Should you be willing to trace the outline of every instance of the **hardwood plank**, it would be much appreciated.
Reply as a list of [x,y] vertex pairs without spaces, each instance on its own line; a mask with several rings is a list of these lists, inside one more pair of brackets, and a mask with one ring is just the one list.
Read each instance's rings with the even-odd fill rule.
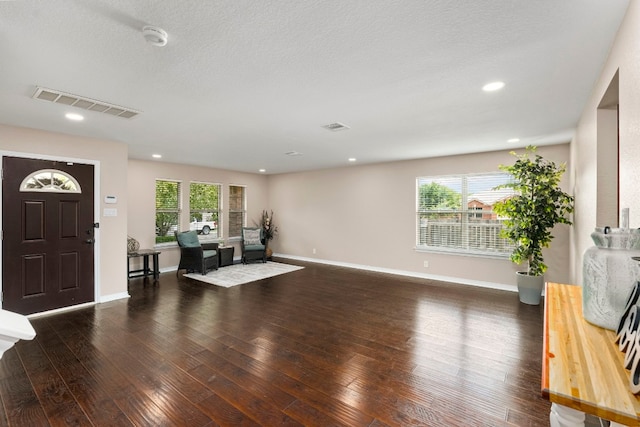
[[179,370],[165,365],[162,359],[143,348],[139,347],[138,342],[129,338],[126,334],[119,333],[117,341],[111,334],[99,333],[96,342],[96,348],[110,358],[118,358],[122,363],[120,368],[133,384],[166,413],[169,418],[178,425],[204,426],[209,424],[211,420],[183,395],[181,391],[175,388],[172,378],[180,374]]
[[126,425],[130,423],[128,419],[112,399],[80,362],[49,325],[44,321],[39,327],[40,335],[36,338],[50,360],[53,367],[60,375],[83,411],[89,419],[99,419],[107,421],[110,425]]
[[308,426],[324,426],[329,427],[336,426],[344,426],[345,424],[336,420],[323,410],[318,409],[300,400],[295,400],[283,411],[303,425]]
[[260,425],[239,409],[235,407],[216,394],[214,394],[199,403],[199,407],[215,420],[217,425],[232,427],[245,427],[258,426]]
[[[275,406],[281,410],[290,405],[295,399],[283,392],[273,389],[268,382],[263,381],[259,378],[253,376],[247,372],[220,358],[215,358],[212,363],[208,366],[212,371],[212,375],[221,375],[256,396],[260,396],[265,402]],[[187,354],[180,355],[175,351],[170,353],[172,362],[178,367],[187,371],[194,370],[201,367],[202,363],[198,359]],[[192,394],[186,396],[192,402],[208,399],[214,393],[198,382],[198,387]],[[184,336],[178,339],[181,345],[181,349],[187,348],[191,351],[197,349],[201,349],[200,353],[205,353],[206,349],[191,341]],[[164,346],[160,345],[158,349],[162,354],[166,354],[168,349]],[[184,377],[181,382],[181,385],[187,385],[188,378]],[[182,377],[183,376],[173,374],[172,376],[168,376],[169,382],[173,376]],[[167,342],[161,338],[155,343]],[[159,337],[165,337],[158,332]],[[144,345],[143,341],[139,344]]]
[[9,425],[9,422],[14,425],[35,426],[44,426],[48,425],[48,420],[46,415],[27,375],[19,359],[17,351],[14,347],[5,352],[0,360],[0,396],[2,403],[1,419],[3,420],[3,425]]
[[[299,371],[292,368],[286,359],[283,364],[274,365],[275,370],[269,367],[265,367],[261,361],[250,358],[254,351],[251,345],[236,339],[233,346],[225,354],[219,355],[247,369],[254,370],[257,376],[263,375],[275,385],[291,394],[312,407],[323,408],[337,421],[345,425],[367,425],[374,417],[359,409],[359,405],[355,405],[354,397],[357,393],[325,376],[314,375],[311,371]],[[345,405],[339,395],[349,395],[349,405]],[[375,402],[376,407],[382,404],[378,399],[369,398]],[[227,341],[232,338],[228,337]]]
[[286,414],[267,402],[248,393],[231,381],[221,376],[217,376],[213,370],[207,366],[203,365],[189,371],[191,374],[210,387],[219,390],[219,396],[239,409],[260,425],[276,425],[299,426],[300,424]]
[[119,360],[110,358],[101,352],[85,338],[90,337],[92,343],[96,340],[92,333],[87,331],[85,326],[79,323],[82,319],[78,318],[77,314],[84,314],[80,312],[73,312],[68,315],[71,319],[56,317],[52,323],[59,327],[56,332],[68,345],[74,354],[89,373],[96,381],[98,386],[111,396],[118,407],[122,410],[133,425],[171,426],[175,423],[168,417],[156,403],[140,391],[118,367]]
[[39,340],[35,339],[31,341],[24,341],[24,345],[16,346],[17,351],[35,391],[51,425],[90,425],[91,423],[76,401],[74,396],[65,383],[63,379],[53,366],[40,345]]
[[170,273],[161,274],[159,283],[153,286],[138,278],[130,281],[131,298],[33,319],[38,338],[31,342],[20,342],[0,360],[0,425],[59,425],[68,421],[96,425],[145,425],[245,426],[268,425],[343,426],[445,425],[450,426],[548,426],[549,403],[540,396],[543,309],[521,305],[513,293],[296,261],[305,269],[228,289],[205,284]]

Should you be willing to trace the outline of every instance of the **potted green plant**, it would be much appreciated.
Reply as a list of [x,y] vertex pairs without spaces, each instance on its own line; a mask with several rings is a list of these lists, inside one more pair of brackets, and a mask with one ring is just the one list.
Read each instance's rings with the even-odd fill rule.
[[548,247],[553,237],[551,233],[556,224],[572,224],[569,216],[573,211],[574,197],[562,191],[559,185],[560,180],[566,169],[566,163],[556,164],[535,153],[536,147],[528,145],[524,154],[510,153],[517,158],[513,165],[500,165],[499,169],[510,174],[514,180],[495,188],[510,188],[516,194],[498,202],[492,207],[499,217],[505,218],[501,235],[516,245],[509,259],[518,264],[527,262],[527,271],[517,272],[517,279],[520,302],[535,305],[539,305],[544,282],[543,274],[548,269],[543,259],[542,249]]

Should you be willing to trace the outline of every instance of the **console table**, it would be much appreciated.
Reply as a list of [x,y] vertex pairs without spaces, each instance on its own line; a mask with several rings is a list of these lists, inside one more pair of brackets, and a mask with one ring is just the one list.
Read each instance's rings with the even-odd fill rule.
[[[132,253],[127,253],[127,268],[128,278],[145,277],[153,275],[154,281],[157,281],[159,277],[159,257],[160,251],[146,249],[142,249]],[[130,270],[130,262],[132,258],[136,258],[141,256],[143,259],[143,269]],[[151,256],[153,260],[153,269],[150,268],[149,259]]]
[[570,426],[584,426],[585,412],[612,421],[610,426],[640,426],[640,398],[629,391],[629,372],[624,369],[624,356],[615,342],[616,332],[593,325],[584,320],[582,313],[582,287],[553,283],[546,283],[545,297],[544,330],[542,376],[542,395],[552,402],[550,421],[551,427]]

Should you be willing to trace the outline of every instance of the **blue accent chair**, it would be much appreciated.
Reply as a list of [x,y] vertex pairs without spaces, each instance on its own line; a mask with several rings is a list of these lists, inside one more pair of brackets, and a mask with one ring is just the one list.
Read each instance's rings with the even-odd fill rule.
[[193,230],[194,231],[174,232],[181,252],[180,262],[178,268],[178,272],[183,269],[189,272],[200,272],[203,276],[211,269],[218,269],[218,243],[207,243],[201,244],[198,238],[197,232]]
[[251,261],[261,260],[264,264],[266,261],[266,244],[262,227],[243,227],[242,230],[241,241],[242,263],[246,264]]

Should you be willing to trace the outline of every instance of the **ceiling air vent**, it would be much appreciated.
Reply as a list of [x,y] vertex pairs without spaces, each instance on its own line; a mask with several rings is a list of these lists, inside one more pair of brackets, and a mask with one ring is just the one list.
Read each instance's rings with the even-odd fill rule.
[[335,123],[328,124],[321,127],[334,132],[339,131],[346,130],[350,129],[350,127],[346,125],[339,122],[335,122]]
[[33,98],[84,109],[97,112],[105,113],[110,115],[128,119],[135,117],[142,112],[108,103],[55,90],[39,87],[36,88]]

